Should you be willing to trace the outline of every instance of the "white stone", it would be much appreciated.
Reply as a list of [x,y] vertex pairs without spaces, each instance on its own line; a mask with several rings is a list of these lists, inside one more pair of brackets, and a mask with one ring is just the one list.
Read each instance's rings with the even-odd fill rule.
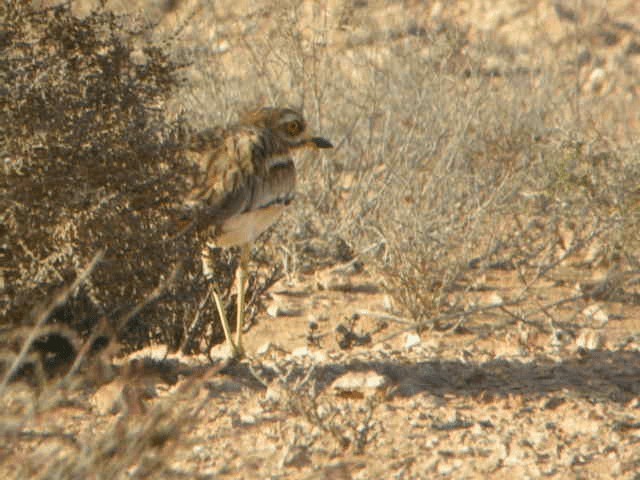
[[305,346],[303,346],[295,349],[291,352],[291,356],[294,357],[305,357],[309,356],[309,348]]
[[256,355],[262,356],[268,353],[272,346],[271,342],[266,342],[262,344],[261,344],[256,351]]
[[586,83],[586,88],[592,92],[596,93],[601,90],[607,78],[607,74],[605,70],[601,68],[595,68],[591,73]]
[[481,303],[485,306],[498,306],[504,304],[504,300],[497,292],[493,292],[483,298]]
[[[131,360],[138,359],[142,359],[149,358],[155,360],[162,360],[166,358],[168,354],[168,345],[152,345],[133,352],[119,360],[124,364]],[[115,363],[119,363],[117,360]]]
[[331,387],[334,390],[340,393],[356,392],[365,393],[380,390],[386,387],[389,382],[388,378],[374,371],[369,371],[365,372],[350,372],[343,375],[334,381]]
[[255,425],[257,421],[256,417],[254,415],[246,414],[247,415],[242,415],[240,416],[240,420],[241,424],[246,426],[251,425]]
[[421,339],[419,335],[415,333],[408,333],[405,337],[404,348],[408,350],[420,344],[421,343]]
[[394,301],[393,299],[390,295],[386,294],[383,297],[383,307],[385,311],[390,312],[394,311]]
[[591,350],[598,350],[602,348],[604,344],[604,335],[600,332],[596,330],[592,329],[583,329],[578,336],[576,340],[576,347],[580,349]]
[[122,393],[124,385],[122,379],[117,379],[102,386],[94,392],[90,400],[90,402],[95,410],[101,415],[106,415],[119,412],[124,407],[124,400],[122,396]]
[[276,403],[280,401],[282,395],[282,391],[281,388],[271,385],[267,388],[267,389],[265,393],[265,400],[272,403]]
[[604,309],[604,307],[598,304],[591,304],[585,308],[582,312],[588,320],[592,320],[595,327],[604,327],[608,323],[609,319],[609,315]]

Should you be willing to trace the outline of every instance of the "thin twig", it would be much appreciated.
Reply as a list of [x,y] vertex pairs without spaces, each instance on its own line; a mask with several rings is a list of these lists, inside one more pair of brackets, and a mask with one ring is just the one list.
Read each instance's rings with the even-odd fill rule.
[[372,311],[364,309],[360,309],[355,312],[359,315],[376,318],[383,320],[387,320],[403,325],[410,325],[415,326],[416,322],[408,318],[401,317],[383,312]]

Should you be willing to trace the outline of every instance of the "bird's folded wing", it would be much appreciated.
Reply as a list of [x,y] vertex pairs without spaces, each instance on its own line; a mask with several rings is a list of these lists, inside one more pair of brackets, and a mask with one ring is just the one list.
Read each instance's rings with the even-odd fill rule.
[[274,165],[262,175],[255,175],[242,176],[240,172],[235,172],[233,180],[227,184],[233,187],[224,192],[215,188],[212,184],[205,194],[201,191],[194,196],[200,199],[199,205],[194,205],[200,223],[212,224],[221,224],[233,217],[244,213],[270,207],[279,204],[286,205],[293,199],[296,177],[293,161],[289,157],[287,160]]
[[264,177],[256,176],[251,187],[251,201],[246,207],[245,211],[255,210],[272,206],[278,204],[287,205],[293,198],[295,188],[296,176],[295,169],[292,159],[287,157],[278,163],[271,166]]

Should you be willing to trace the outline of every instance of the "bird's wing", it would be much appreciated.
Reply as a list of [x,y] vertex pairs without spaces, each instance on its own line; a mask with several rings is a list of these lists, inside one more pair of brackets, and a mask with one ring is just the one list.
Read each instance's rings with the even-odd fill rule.
[[277,205],[288,205],[292,200],[295,192],[296,174],[294,164],[291,158],[287,158],[287,160],[272,166],[264,172],[244,176],[237,172],[231,175],[228,183],[232,186],[223,194],[219,196],[205,208],[206,216],[216,223],[221,223],[231,217],[252,211],[263,209]]
[[292,200],[295,192],[296,174],[293,160],[287,156],[285,157],[280,157],[278,163],[272,164],[267,170],[265,176],[255,176],[250,186],[251,194],[251,200],[245,211],[256,210],[269,207],[278,204],[286,205]]
[[238,245],[253,241],[276,221],[287,204],[292,200],[295,183],[295,171],[292,160],[288,162],[276,165],[270,168],[264,176],[255,176],[248,178],[241,188],[228,197],[229,205],[236,207],[242,205],[242,210],[238,209],[231,215],[231,209],[225,209],[217,211],[211,238],[213,244],[222,247]]
[[205,171],[187,199],[186,204],[197,213],[198,223],[204,223],[209,225],[222,224],[231,217],[277,204],[286,204],[291,201],[295,187],[295,167],[290,157],[286,156],[275,157],[267,161],[260,161],[259,157],[264,154],[260,130],[244,129],[230,132],[223,140],[207,153]]

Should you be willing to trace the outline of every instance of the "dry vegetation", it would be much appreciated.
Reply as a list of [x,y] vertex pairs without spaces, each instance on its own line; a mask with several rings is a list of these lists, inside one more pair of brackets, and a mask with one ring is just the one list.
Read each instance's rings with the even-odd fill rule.
[[[143,19],[127,3],[115,1],[102,8],[87,1],[56,8],[9,1],[0,8],[1,144],[0,342],[3,366],[0,458],[6,478],[396,478],[471,477],[634,478],[640,470],[638,453],[640,348],[640,160],[637,152],[640,58],[640,12],[632,1],[520,2],[327,2],[287,1],[272,9],[269,2],[183,1],[150,3]],[[239,110],[262,104],[302,105],[311,126],[338,146],[327,155],[309,154],[299,159],[299,192],[294,206],[254,250],[250,300],[253,342],[256,358],[223,371],[206,357],[222,337],[198,262],[199,236],[179,236],[180,202],[193,170],[182,148],[191,129],[231,122]],[[234,252],[220,252],[220,289],[233,309]],[[263,302],[275,305],[283,298],[298,300],[292,314],[266,317]],[[166,345],[172,353],[160,358],[127,353],[148,345]]]

